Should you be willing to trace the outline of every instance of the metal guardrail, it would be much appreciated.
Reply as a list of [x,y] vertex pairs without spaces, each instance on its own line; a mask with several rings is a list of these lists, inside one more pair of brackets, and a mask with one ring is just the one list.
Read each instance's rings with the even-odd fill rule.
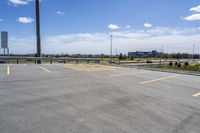
[[53,57],[24,57],[8,56],[0,56],[0,60],[5,61],[7,61],[8,64],[10,60],[16,60],[16,63],[19,64],[19,61],[22,60],[31,60],[35,62],[36,65],[38,60],[43,61],[45,60],[46,62],[48,59],[51,65],[53,62],[54,61],[59,61],[63,63],[67,63],[67,61],[76,61],[76,63],[79,63],[79,61],[86,61],[88,64],[90,61],[94,61],[96,63],[101,63],[99,62],[103,59],[99,58],[73,58],[63,57],[59,58]]

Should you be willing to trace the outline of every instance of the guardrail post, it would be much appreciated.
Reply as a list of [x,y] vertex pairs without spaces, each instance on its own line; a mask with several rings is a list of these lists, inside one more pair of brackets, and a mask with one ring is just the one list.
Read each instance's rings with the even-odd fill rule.
[[78,64],[78,60],[76,60],[76,64]]
[[64,60],[64,64],[66,64],[66,60]]
[[50,64],[52,64],[52,58],[50,61]]
[[19,64],[19,59],[17,59],[17,64]]
[[87,64],[89,64],[89,60],[87,60]]

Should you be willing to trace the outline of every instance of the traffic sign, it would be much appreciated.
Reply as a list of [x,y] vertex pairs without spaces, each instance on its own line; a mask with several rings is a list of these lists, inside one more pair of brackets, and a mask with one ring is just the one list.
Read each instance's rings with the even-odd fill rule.
[[2,31],[1,34],[1,48],[5,48],[3,49],[8,48],[8,32]]

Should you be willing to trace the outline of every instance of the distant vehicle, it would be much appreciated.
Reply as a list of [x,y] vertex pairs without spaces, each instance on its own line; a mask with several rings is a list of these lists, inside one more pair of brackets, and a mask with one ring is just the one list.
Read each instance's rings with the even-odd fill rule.
[[154,63],[150,60],[147,60],[146,63]]
[[58,60],[59,63],[64,63],[64,60]]

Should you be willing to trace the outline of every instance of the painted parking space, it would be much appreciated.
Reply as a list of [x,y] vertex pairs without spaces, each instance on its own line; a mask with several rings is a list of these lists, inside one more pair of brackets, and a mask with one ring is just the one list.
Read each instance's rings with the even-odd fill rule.
[[150,80],[140,82],[140,84],[147,84],[155,82],[160,82],[158,81],[166,80],[174,78],[181,76],[183,75],[177,74],[177,75],[169,76],[158,78],[157,78]]
[[48,73],[52,72],[51,71],[44,67],[40,65],[36,65],[37,67],[44,71]]
[[[196,88],[198,77],[186,76],[182,77],[175,74],[138,70],[140,69],[108,69],[87,68],[76,70],[66,67],[66,65],[48,65],[44,64],[40,65],[11,65],[10,71],[12,75],[0,80],[1,105],[4,105],[0,113],[10,119],[5,119],[2,123],[4,129],[12,129],[13,125],[13,121],[8,121],[14,119],[18,122],[16,123],[26,127],[32,126],[38,128],[38,124],[37,123],[50,122],[49,121],[62,124],[71,125],[70,121],[73,119],[75,124],[80,121],[84,120],[88,120],[88,125],[92,125],[94,121],[106,125],[109,120],[114,126],[126,124],[132,131],[139,126],[134,125],[141,122],[141,126],[151,124],[156,126],[147,128],[154,128],[156,132],[158,126],[164,130],[168,130],[169,126],[165,126],[170,120],[174,123],[170,125],[177,125],[192,113],[191,107],[199,110],[199,90],[191,90],[186,87],[190,86],[183,79],[187,80],[193,84],[193,88]],[[197,113],[197,116],[192,117],[191,124],[189,126],[196,128],[195,123],[199,118]],[[7,67],[5,64],[2,68],[4,74]],[[178,84],[168,84],[172,81],[174,82],[178,81]],[[169,118],[169,109],[173,112]],[[138,84],[141,81],[147,82],[143,84]],[[94,72],[88,73],[89,70],[93,70]],[[47,123],[43,126],[49,126],[49,123]],[[68,116],[70,113],[76,113]],[[17,130],[17,125],[14,129]]]

